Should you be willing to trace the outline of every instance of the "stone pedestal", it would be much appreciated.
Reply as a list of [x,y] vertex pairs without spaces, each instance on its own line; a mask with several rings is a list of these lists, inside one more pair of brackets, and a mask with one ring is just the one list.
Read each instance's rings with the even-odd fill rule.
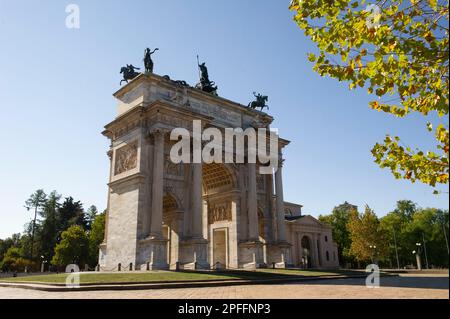
[[289,267],[292,263],[290,254],[291,244],[285,242],[279,242],[268,245],[267,250],[268,258],[267,256],[268,262],[268,266],[270,269],[275,262],[275,268],[285,268]]
[[266,266],[264,262],[263,249],[263,244],[258,241],[252,241],[248,242],[244,242],[239,244],[239,267],[246,269],[252,269],[263,268]]
[[104,242],[100,244],[99,249],[99,262],[98,262],[101,268],[107,267],[106,266],[106,256],[107,246],[105,242]]
[[140,257],[141,263],[140,267],[135,267],[143,270],[166,270],[170,268],[167,262],[167,239],[152,238],[148,238],[143,240],[139,242],[140,250]]
[[185,269],[193,270],[200,269],[210,269],[210,265],[208,261],[207,255],[208,241],[205,239],[199,238],[201,239],[189,239],[179,243],[182,248],[180,268]]

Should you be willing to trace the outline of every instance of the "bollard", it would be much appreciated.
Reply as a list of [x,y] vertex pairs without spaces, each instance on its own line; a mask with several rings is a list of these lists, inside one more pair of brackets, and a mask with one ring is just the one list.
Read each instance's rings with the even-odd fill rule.
[[101,265],[97,264],[96,269],[97,273],[98,272],[100,271],[100,266]]
[[178,260],[176,263],[175,271],[180,271],[180,263]]
[[274,262],[272,262],[272,269],[275,269],[277,267],[275,265],[277,264]]
[[146,265],[146,270],[149,271],[150,269],[150,262],[147,262]]
[[132,267],[133,264],[131,262],[129,265],[129,271],[132,271],[133,270]]
[[119,263],[118,266],[118,271],[121,271],[121,263]]

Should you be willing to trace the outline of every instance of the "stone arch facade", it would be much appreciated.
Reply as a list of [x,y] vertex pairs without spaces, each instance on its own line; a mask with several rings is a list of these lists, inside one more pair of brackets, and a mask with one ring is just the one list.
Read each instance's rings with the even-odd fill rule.
[[[105,269],[112,268],[118,263],[135,265],[136,269],[164,269],[176,267],[187,269],[210,269],[215,263],[215,259],[219,259],[229,268],[255,268],[274,263],[279,267],[284,267],[290,263],[290,245],[287,240],[285,223],[281,165],[275,173],[262,176],[259,172],[259,165],[246,162],[233,164],[175,163],[170,160],[170,148],[175,142],[170,139],[170,131],[175,128],[185,128],[191,135],[191,143],[193,143],[193,121],[201,121],[201,127],[214,127],[222,130],[226,127],[240,128],[257,127],[269,129],[273,118],[267,114],[209,94],[193,88],[186,88],[183,94],[187,94],[183,99],[173,98],[180,95],[179,85],[155,74],[138,76],[114,94],[118,101],[118,113],[116,119],[106,125],[103,134],[110,139],[110,173],[105,241],[101,246],[101,266]],[[290,141],[279,139],[279,163],[282,163],[282,150]]]

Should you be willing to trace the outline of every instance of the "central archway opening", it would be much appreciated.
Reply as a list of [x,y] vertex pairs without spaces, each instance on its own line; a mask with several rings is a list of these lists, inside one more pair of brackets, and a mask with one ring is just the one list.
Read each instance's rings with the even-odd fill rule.
[[202,177],[204,206],[206,211],[207,217],[210,258],[210,265],[223,268],[229,268],[229,255],[230,249],[229,244],[230,240],[229,236],[231,227],[233,222],[232,217],[232,199],[230,195],[231,191],[235,189],[235,179],[232,170],[224,164],[212,163],[203,165]]

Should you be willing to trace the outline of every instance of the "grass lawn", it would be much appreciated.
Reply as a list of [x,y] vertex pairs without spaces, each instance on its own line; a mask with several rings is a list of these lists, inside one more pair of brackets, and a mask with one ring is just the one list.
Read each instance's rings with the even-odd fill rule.
[[[219,272],[207,271],[159,271],[100,273],[96,272],[80,273],[80,284],[92,284],[99,283],[103,284],[110,283],[146,283],[186,281],[223,280],[242,279],[266,279],[279,278],[317,276],[323,276],[362,273],[354,271],[353,272],[336,270],[327,271],[313,270],[286,269],[259,269],[255,271],[236,270]],[[33,276],[13,277],[0,279],[0,282],[20,282],[35,283],[64,284],[67,276],[64,272],[60,274],[54,274]]]

